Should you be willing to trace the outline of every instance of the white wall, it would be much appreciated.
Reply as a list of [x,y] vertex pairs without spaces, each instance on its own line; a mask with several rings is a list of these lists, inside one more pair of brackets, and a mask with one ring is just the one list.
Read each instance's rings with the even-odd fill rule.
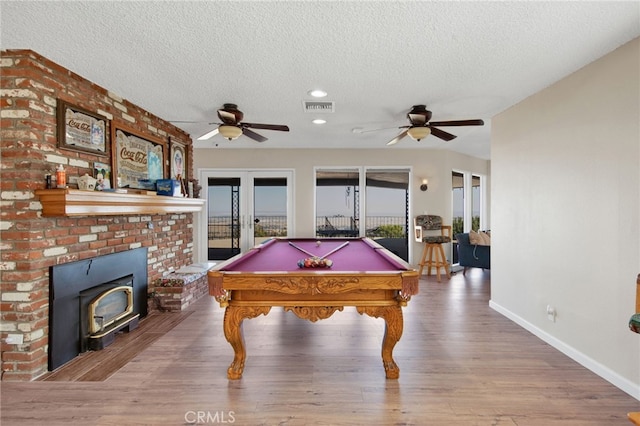
[[[261,147],[253,150],[241,149],[222,149],[218,148],[194,150],[194,170],[197,178],[198,170],[207,169],[264,169],[268,168],[293,169],[295,173],[294,196],[295,237],[315,236],[314,185],[314,167],[364,166],[407,167],[412,168],[412,181],[410,187],[411,210],[410,217],[426,212],[440,215],[451,224],[452,209],[451,192],[451,170],[458,169],[489,176],[489,161],[443,150],[396,149],[389,148],[366,150],[336,149],[270,149]],[[429,182],[429,189],[425,192],[419,191],[419,185],[425,176]],[[420,253],[421,247],[414,243],[410,249],[410,254]],[[206,255],[197,251],[196,258],[200,261],[206,261]],[[200,233],[195,233],[195,247],[199,245],[198,237]]]
[[[640,336],[629,331],[627,324],[635,309],[635,281],[640,269],[640,84],[640,41],[636,39],[495,117],[492,121],[492,306],[631,395],[640,399]],[[554,323],[547,318],[546,308],[549,303],[557,309],[557,319]]]

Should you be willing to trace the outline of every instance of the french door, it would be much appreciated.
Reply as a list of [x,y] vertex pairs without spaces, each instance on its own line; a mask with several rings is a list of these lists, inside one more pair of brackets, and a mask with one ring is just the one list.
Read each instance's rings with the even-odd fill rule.
[[202,182],[206,183],[207,210],[206,215],[206,247],[208,261],[218,261],[225,260],[250,248],[272,237],[285,237],[292,233],[292,193],[293,172],[268,170],[260,171],[227,170],[223,171],[212,170],[201,172]]
[[453,171],[452,172],[452,196],[453,226],[452,235],[454,239],[453,250],[453,264],[458,264],[457,251],[457,243],[454,238],[456,234],[473,230],[486,229],[486,201],[485,180],[484,176],[464,171]]

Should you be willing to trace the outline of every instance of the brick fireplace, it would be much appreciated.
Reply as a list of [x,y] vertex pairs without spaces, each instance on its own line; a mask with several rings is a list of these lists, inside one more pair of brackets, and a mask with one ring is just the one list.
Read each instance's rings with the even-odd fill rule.
[[41,199],[35,192],[45,188],[45,174],[53,171],[61,163],[66,170],[70,181],[86,173],[92,174],[92,162],[109,160],[90,153],[59,149],[56,139],[56,111],[58,99],[64,99],[87,110],[94,111],[111,120],[123,122],[140,133],[164,140],[170,137],[184,142],[187,147],[187,174],[193,176],[192,148],[190,136],[174,126],[113,93],[56,64],[34,52],[26,50],[1,52],[1,137],[0,200],[2,207],[0,223],[0,281],[1,291],[0,312],[3,326],[0,332],[2,356],[2,380],[33,380],[48,371],[50,303],[49,298],[49,271],[53,266],[141,248],[147,250],[147,277],[150,293],[154,291],[152,282],[172,271],[193,263],[193,214],[167,211],[159,213],[91,214],[76,216],[44,216]]

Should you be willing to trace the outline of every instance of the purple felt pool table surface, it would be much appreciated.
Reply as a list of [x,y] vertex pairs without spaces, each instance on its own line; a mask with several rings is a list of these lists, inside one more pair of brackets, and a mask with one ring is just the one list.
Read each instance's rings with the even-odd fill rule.
[[[263,272],[286,271],[316,271],[325,272],[334,271],[338,272],[355,271],[361,272],[398,271],[410,269],[408,265],[369,238],[345,239],[294,239],[274,238],[233,259],[228,263],[221,266],[219,270],[226,271]],[[298,267],[298,261],[315,256],[320,258],[329,254],[326,258],[334,262],[330,268],[302,268]]]

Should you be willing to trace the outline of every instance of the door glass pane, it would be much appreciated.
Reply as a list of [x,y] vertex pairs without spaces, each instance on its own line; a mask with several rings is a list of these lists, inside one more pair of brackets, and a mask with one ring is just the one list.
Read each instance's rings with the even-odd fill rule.
[[316,235],[322,237],[357,237],[359,233],[359,173],[358,169],[348,169],[344,170],[316,170]]
[[453,235],[464,232],[464,178],[462,173],[456,172],[452,172],[452,189],[453,211],[453,218],[452,227]]
[[477,232],[480,228],[480,216],[481,198],[481,194],[480,177],[472,174],[472,186],[471,190],[472,204],[472,224],[471,229]]
[[253,221],[254,237],[255,244],[259,244],[268,239],[274,237],[287,237],[287,178],[278,178],[258,177],[253,180],[254,192],[254,209],[252,221]]
[[[453,214],[452,221],[452,235],[455,240],[455,236],[459,233],[464,233],[464,177],[463,173],[453,171],[452,174],[452,204],[453,202],[452,210]],[[452,264],[458,264],[458,256],[457,243],[454,241],[452,249],[453,259]]]
[[408,238],[407,234],[408,222],[408,192],[409,174],[408,170],[381,170],[367,169],[366,174],[366,189],[365,193],[366,211],[365,227],[366,231],[366,236],[374,239],[383,246],[405,260],[408,260]]
[[224,260],[240,253],[240,197],[241,181],[239,177],[237,178],[208,178],[208,259],[211,260]]

